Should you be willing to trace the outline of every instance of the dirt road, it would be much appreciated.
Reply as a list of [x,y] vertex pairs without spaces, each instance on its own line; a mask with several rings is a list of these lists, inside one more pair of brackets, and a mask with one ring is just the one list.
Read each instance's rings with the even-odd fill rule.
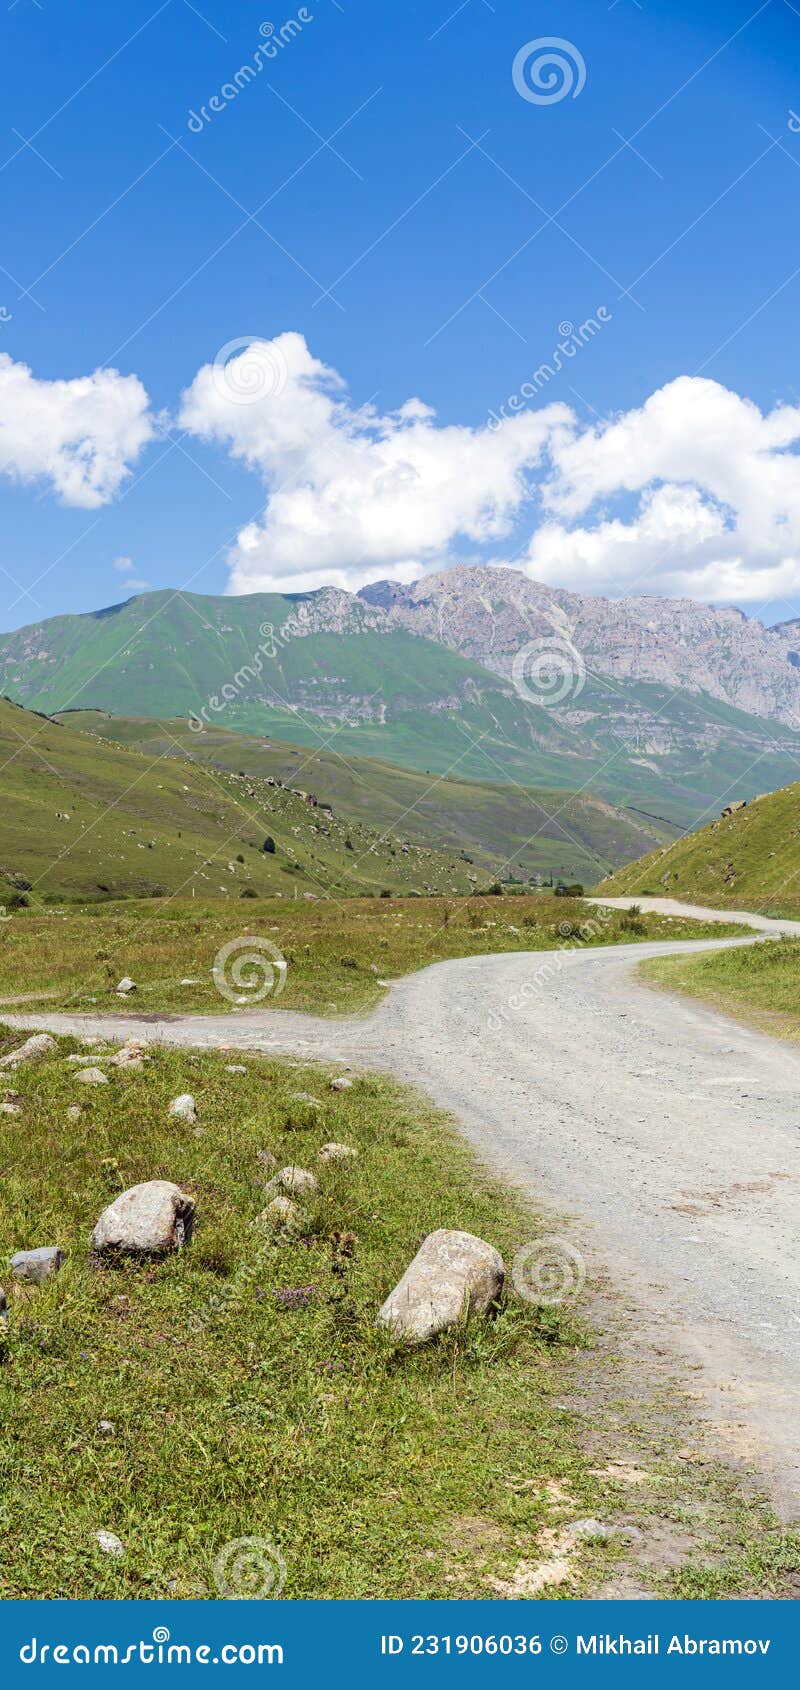
[[[800,1514],[800,1456],[796,1409],[800,1394],[800,1049],[745,1028],[712,1010],[644,987],[634,975],[643,958],[696,949],[687,941],[492,956],[439,963],[394,984],[385,1002],[369,1017],[327,1021],[267,1008],[211,1017],[150,1018],[21,1014],[6,1018],[25,1028],[128,1034],[184,1045],[257,1049],[390,1072],[419,1086],[453,1114],[485,1162],[521,1187],[553,1218],[552,1231],[569,1239],[584,1254],[590,1277],[608,1278],[647,1340],[675,1355],[719,1446],[764,1475],[783,1514]],[[742,917],[764,931],[800,931],[800,925]],[[686,912],[667,900],[638,900],[642,906]],[[752,943],[752,939],[727,939],[703,947]]]

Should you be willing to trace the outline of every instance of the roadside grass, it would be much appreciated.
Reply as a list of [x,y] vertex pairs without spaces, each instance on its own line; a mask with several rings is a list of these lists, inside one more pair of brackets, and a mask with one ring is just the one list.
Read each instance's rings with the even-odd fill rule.
[[[265,899],[239,907],[197,900],[145,901],[42,912],[27,909],[0,923],[0,1001],[31,994],[47,995],[53,1007],[77,1010],[98,1008],[129,1013],[235,1011],[236,1002],[330,1014],[367,1010],[381,999],[386,981],[441,959],[525,950],[535,951],[662,939],[722,937],[744,929],[675,918],[600,911],[578,899],[517,895],[451,899],[384,898],[285,902]],[[267,952],[265,967],[255,966],[238,987],[231,983],[230,998],[219,994],[211,974],[215,958],[223,943],[248,936],[274,947],[286,963],[285,988],[278,996],[274,989],[280,979]],[[136,992],[123,999],[115,991],[123,975],[135,980]]]
[[642,963],[640,973],[649,982],[663,988],[700,998],[751,1026],[774,1035],[796,1041],[800,1040],[800,939],[765,939],[752,946],[690,956],[685,955],[659,958]]
[[[374,1326],[375,1312],[428,1231],[441,1225],[467,1229],[493,1241],[510,1267],[517,1248],[544,1230],[521,1198],[492,1179],[426,1100],[381,1078],[361,1078],[345,1093],[330,1092],[330,1071],[245,1057],[245,1073],[230,1074],[226,1057],[155,1049],[141,1071],[106,1068],[110,1084],[85,1092],[65,1058],[77,1041],[63,1039],[52,1059],[7,1076],[22,1113],[5,1116],[0,1225],[9,1321],[0,1340],[0,1497],[4,1541],[0,1591],[5,1598],[216,1598],[215,1557],[242,1538],[260,1539],[267,1577],[283,1557],[286,1598],[469,1597],[514,1593],[525,1570],[551,1560],[550,1543],[568,1521],[592,1516],[641,1531],[642,1544],[621,1539],[573,1543],[565,1582],[545,1585],[542,1595],[570,1597],[600,1588],[631,1552],[642,1562],[654,1519],[688,1520],[680,1570],[639,1566],[653,1593],[707,1594],[780,1594],[800,1561],[797,1540],[713,1464],[688,1468],[674,1453],[688,1433],[685,1404],[650,1420],[641,1381],[627,1403],[612,1358],[599,1357],[573,1308],[537,1308],[511,1294],[495,1319],[468,1324],[417,1352],[404,1351]],[[92,1224],[118,1190],[153,1176],[173,1179],[197,1198],[196,1235],[181,1253],[163,1261],[102,1265],[88,1253]],[[321,1183],[296,1238],[275,1237],[256,1224],[270,1170],[258,1153],[314,1169]],[[67,1253],[61,1272],[38,1289],[13,1281],[5,1265],[13,1250],[57,1242]],[[649,1470],[646,1500],[620,1480],[613,1457],[640,1449]],[[197,1099],[200,1131],[166,1115],[170,1098],[189,1088]],[[353,1165],[319,1164],[318,1148],[333,1137],[359,1149]],[[126,1549],[121,1560],[102,1554],[93,1533],[116,1532]],[[593,1369],[591,1410],[577,1406]],[[0,1028],[0,1053],[19,1041]]]

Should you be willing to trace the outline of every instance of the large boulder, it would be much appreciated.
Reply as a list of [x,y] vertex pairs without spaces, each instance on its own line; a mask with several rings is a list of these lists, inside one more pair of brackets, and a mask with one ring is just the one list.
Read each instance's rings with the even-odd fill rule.
[[161,1255],[181,1248],[191,1238],[195,1211],[195,1200],[170,1181],[155,1179],[135,1186],[120,1194],[102,1213],[92,1233],[92,1247],[97,1251],[120,1251]]
[[46,1033],[31,1035],[17,1050],[9,1053],[0,1060],[0,1069],[15,1069],[24,1063],[43,1060],[57,1050],[56,1040]]
[[505,1274],[503,1259],[495,1248],[484,1240],[463,1231],[438,1229],[427,1236],[413,1260],[379,1311],[378,1322],[392,1330],[397,1337],[414,1344],[422,1343],[439,1333],[454,1326],[468,1314],[485,1314],[502,1293]]

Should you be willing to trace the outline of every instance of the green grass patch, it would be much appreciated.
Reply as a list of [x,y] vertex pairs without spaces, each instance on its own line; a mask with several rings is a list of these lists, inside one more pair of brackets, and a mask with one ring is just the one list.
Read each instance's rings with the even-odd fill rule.
[[683,955],[656,959],[642,963],[641,972],[644,978],[664,988],[697,997],[764,1031],[793,1040],[800,1040],[800,939],[768,939],[755,945],[694,956]]
[[[215,957],[224,943],[247,936],[275,947],[287,964],[283,991],[258,999],[265,977],[256,968],[253,987],[231,995],[279,1009],[292,1008],[328,1014],[366,1010],[381,1000],[383,982],[442,959],[513,951],[570,948],[657,939],[720,937],[743,929],[665,917],[642,917],[599,911],[580,900],[518,895],[469,899],[350,899],[345,902],[266,899],[234,907],[194,900],[169,900],[46,912],[25,910],[0,923],[0,1000],[35,993],[48,994],[53,1007],[138,1013],[175,1012],[235,1012],[236,1004],[218,992],[212,976]],[[137,991],[123,1000],[114,991],[123,975],[135,980]]]
[[[141,1071],[106,1069],[111,1083],[85,1092],[65,1058],[76,1042],[64,1039],[52,1059],[7,1076],[22,1113],[4,1116],[4,1159],[0,1198],[1,1254],[55,1242],[67,1252],[62,1272],[38,1289],[20,1284],[2,1267],[10,1317],[0,1340],[0,1510],[4,1539],[0,1591],[5,1598],[216,1598],[216,1557],[242,1537],[263,1541],[268,1565],[286,1564],[285,1598],[490,1597],[551,1557],[566,1522],[593,1516],[635,1530],[632,1553],[649,1543],[652,1522],[692,1523],[678,1567],[659,1574],[658,1553],[642,1575],[654,1593],[707,1593],[780,1592],[798,1561],[797,1540],[710,1463],[690,1467],[674,1453],[688,1435],[684,1404],[671,1405],[672,1423],[650,1413],[640,1377],[628,1402],[615,1363],[590,1347],[578,1310],[537,1308],[510,1296],[494,1319],[471,1322],[416,1352],[404,1351],[375,1326],[375,1312],[429,1230],[442,1225],[468,1229],[494,1242],[506,1259],[543,1229],[524,1202],[484,1172],[445,1120],[420,1097],[379,1078],[361,1078],[345,1093],[331,1093],[328,1071],[245,1058],[246,1074],[229,1074],[225,1057],[158,1049]],[[197,1200],[193,1242],[170,1259],[105,1265],[89,1252],[91,1226],[119,1190],[153,1176],[172,1178]],[[275,1238],[255,1224],[265,1204],[266,1155],[315,1170],[320,1184],[295,1238]],[[568,1579],[541,1592],[565,1598],[599,1588],[632,1546],[625,1536],[571,1546]],[[196,1097],[201,1131],[168,1117],[170,1099],[187,1088]],[[611,1457],[644,1447],[645,1483],[632,1489]],[[318,1148],[333,1137],[359,1150],[352,1164],[319,1164]],[[122,1560],[101,1553],[96,1531],[113,1531],[125,1546]],[[0,1054],[17,1041],[0,1027]]]

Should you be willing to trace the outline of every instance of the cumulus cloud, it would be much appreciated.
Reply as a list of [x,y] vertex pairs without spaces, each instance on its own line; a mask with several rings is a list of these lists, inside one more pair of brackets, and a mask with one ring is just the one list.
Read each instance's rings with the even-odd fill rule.
[[[541,491],[548,516],[533,535],[524,562],[531,576],[589,591],[621,592],[627,589],[689,594],[707,600],[747,602],[796,593],[800,579],[800,407],[781,405],[764,415],[755,404],[711,380],[683,376],[654,393],[645,404],[605,424],[561,437],[554,445],[551,466]],[[608,501],[622,495],[635,509],[623,518],[608,514]]]
[[[315,358],[301,335],[288,332],[271,341],[233,342],[200,371],[183,397],[180,421],[193,434],[220,445],[261,475],[269,494],[264,514],[240,530],[231,558],[230,591],[310,589],[327,583],[353,588],[384,573],[406,580],[453,560],[459,548],[480,550],[550,583],[593,592],[654,591],[741,602],[797,591],[800,580],[800,407],[778,406],[766,415],[753,403],[713,381],[683,376],[660,389],[641,406],[597,426],[584,426],[568,406],[558,403],[518,411],[493,427],[444,425],[419,398],[391,413],[351,405],[341,375]],[[515,549],[497,549],[513,533]]]
[[179,423],[192,434],[221,444],[261,475],[270,494],[263,517],[241,529],[231,560],[231,591],[307,590],[327,583],[352,588],[385,572],[406,580],[450,556],[455,542],[482,545],[504,538],[531,497],[531,474],[543,464],[547,444],[571,423],[568,407],[556,404],[514,415],[495,428],[437,424],[434,412],[418,398],[384,414],[371,405],[353,407],[339,374],[313,357],[302,335],[288,332],[271,341],[236,342],[200,371],[183,397]]
[[0,472],[23,482],[48,481],[64,503],[91,509],[112,500],[153,432],[147,393],[137,376],[124,376],[112,368],[69,380],[38,380],[28,367],[3,353],[0,357]]

